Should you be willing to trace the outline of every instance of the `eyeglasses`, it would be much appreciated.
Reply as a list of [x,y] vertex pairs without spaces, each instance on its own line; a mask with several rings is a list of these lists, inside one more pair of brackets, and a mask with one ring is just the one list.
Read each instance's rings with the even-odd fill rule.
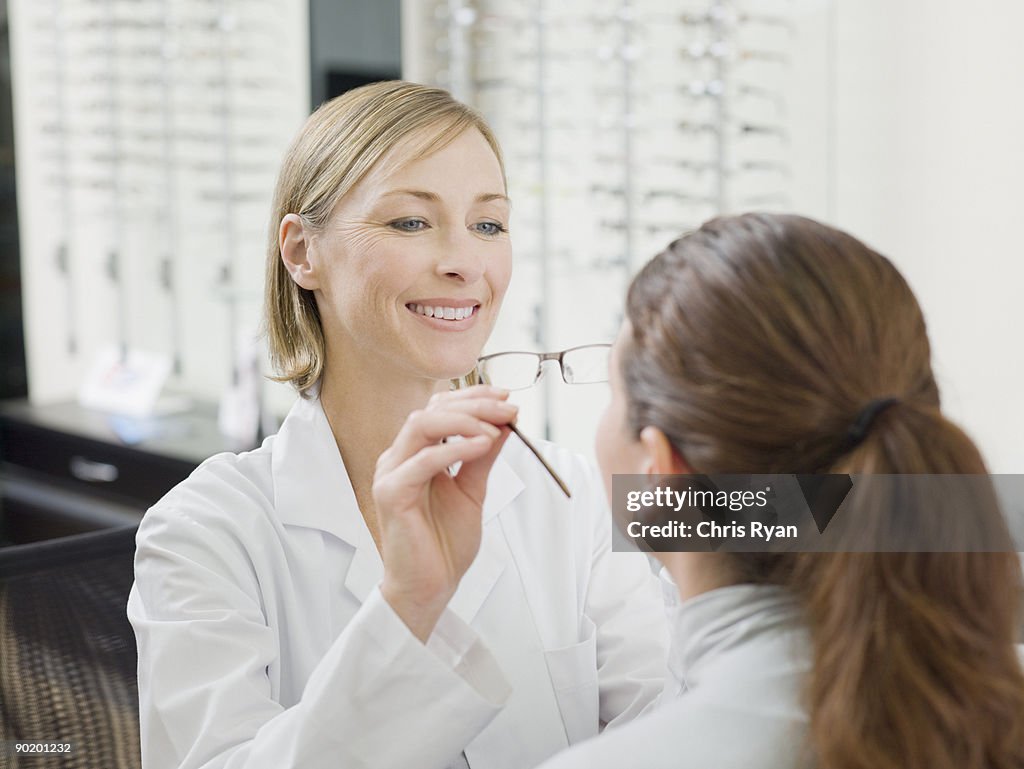
[[512,391],[527,389],[537,383],[543,375],[543,365],[545,361],[558,361],[563,381],[571,385],[602,383],[608,381],[608,370],[611,344],[592,344],[580,346],[557,352],[543,353],[521,352],[505,352],[488,355],[478,359],[477,372],[481,382]]
[[[511,390],[521,390],[529,388],[542,378],[544,361],[554,360],[559,363],[563,380],[568,384],[585,384],[607,382],[611,344],[597,344],[576,347],[559,352],[546,353],[514,352],[495,353],[478,359],[476,371],[478,382]],[[542,454],[523,434],[515,424],[509,424],[510,428],[534,455],[567,497],[572,498],[567,486],[545,459]]]

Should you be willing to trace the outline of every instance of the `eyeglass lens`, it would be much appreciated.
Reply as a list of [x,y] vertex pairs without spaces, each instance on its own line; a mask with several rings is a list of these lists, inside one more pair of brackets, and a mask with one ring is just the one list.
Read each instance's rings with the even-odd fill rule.
[[605,345],[594,345],[567,350],[561,359],[563,380],[568,384],[586,384],[599,383],[608,381],[608,371],[610,347]]
[[478,367],[481,379],[484,383],[510,390],[518,390],[530,388],[541,376],[541,361],[540,356],[532,353],[518,353],[512,352],[493,355],[481,360]]
[[[479,361],[478,368],[481,380],[485,383],[511,390],[520,390],[529,388],[539,380],[543,372],[542,365],[545,359],[553,360],[552,356],[521,352],[508,352],[486,356]],[[570,349],[561,353],[561,372],[563,380],[568,384],[587,384],[607,382],[610,345],[588,345]]]

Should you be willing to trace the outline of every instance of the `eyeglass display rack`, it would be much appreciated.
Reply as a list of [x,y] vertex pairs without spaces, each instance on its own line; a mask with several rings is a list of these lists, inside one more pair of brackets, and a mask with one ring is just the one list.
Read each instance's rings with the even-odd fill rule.
[[267,217],[276,174],[284,150],[309,110],[308,0],[9,0],[18,184],[31,398],[40,402],[71,398],[100,349],[107,345],[167,353],[173,361],[172,387],[213,400],[237,377],[238,341],[256,336],[262,296]]
[[[624,289],[635,270],[676,237],[714,215],[749,210],[786,210],[822,180],[798,180],[794,147],[807,127],[808,76],[823,65],[824,14],[790,0],[538,0],[511,3],[495,0],[412,0],[403,11],[405,77],[441,85],[483,112],[503,145],[513,207],[515,278],[488,351],[507,349],[555,350],[590,342],[611,341],[619,327]],[[552,387],[556,372],[550,372],[535,401],[538,433],[560,438],[573,431],[562,428],[581,419],[588,422],[607,391],[586,394],[581,388]]]

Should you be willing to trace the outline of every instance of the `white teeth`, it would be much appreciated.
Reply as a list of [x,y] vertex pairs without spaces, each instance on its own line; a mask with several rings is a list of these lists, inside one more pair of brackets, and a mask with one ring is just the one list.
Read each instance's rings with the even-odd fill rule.
[[417,304],[413,304],[409,306],[416,312],[427,317],[456,321],[467,319],[475,313],[476,306],[455,308],[451,307],[434,307]]

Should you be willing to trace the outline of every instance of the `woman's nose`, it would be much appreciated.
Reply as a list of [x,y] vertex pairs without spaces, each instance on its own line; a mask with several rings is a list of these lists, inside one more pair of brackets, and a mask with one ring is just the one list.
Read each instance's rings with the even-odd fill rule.
[[483,276],[485,267],[481,244],[471,233],[457,233],[446,239],[443,250],[437,263],[438,274],[468,283],[474,283]]

